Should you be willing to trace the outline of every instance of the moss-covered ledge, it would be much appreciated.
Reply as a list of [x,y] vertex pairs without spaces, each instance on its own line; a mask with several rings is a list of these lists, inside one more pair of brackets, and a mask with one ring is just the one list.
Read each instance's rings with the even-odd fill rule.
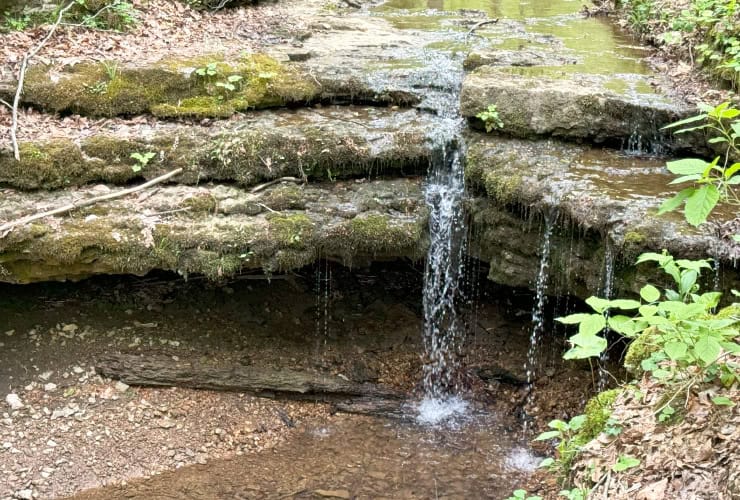
[[[489,278],[503,284],[528,287],[534,286],[539,265],[545,221],[549,217],[554,221],[550,244],[549,291],[554,294],[571,294],[585,298],[599,292],[603,280],[607,249],[614,264],[614,293],[636,292],[655,272],[654,266],[644,265],[634,268],[634,259],[641,252],[667,250],[679,258],[717,258],[724,269],[723,288],[740,285],[740,274],[736,265],[740,245],[725,237],[719,237],[708,228],[694,229],[684,222],[680,213],[657,216],[657,207],[675,191],[668,183],[672,178],[664,168],[664,160],[630,157],[615,151],[571,145],[550,140],[536,142],[501,138],[472,132],[468,134],[467,183],[478,196],[471,199],[469,205],[474,234],[479,234],[480,244],[472,252],[490,264]],[[729,207],[718,207],[717,216],[720,220],[731,219],[736,215]]]
[[[407,96],[397,96],[364,86],[357,82],[321,82],[313,75],[293,64],[281,62],[268,55],[245,53],[233,59],[226,59],[220,54],[204,55],[189,59],[165,59],[153,64],[138,66],[119,63],[115,61],[85,62],[60,68],[43,65],[32,66],[27,73],[24,88],[23,103],[49,112],[72,113],[94,117],[128,116],[149,113],[161,118],[226,118],[237,112],[290,105],[304,105],[318,101],[338,99],[351,102],[376,102],[380,104],[409,104]],[[14,85],[5,84],[1,88],[12,89]]]
[[[184,168],[184,173],[176,178],[176,182],[190,184],[211,180],[230,181],[246,186],[284,176],[305,177],[311,180],[421,173],[426,169],[434,147],[434,132],[437,127],[432,117],[412,110],[390,110],[383,108],[340,107],[317,110],[282,110],[251,115],[238,120],[222,121],[206,126],[157,122],[151,125],[116,120],[87,137],[77,137],[59,126],[61,137],[49,140],[22,140],[20,150],[21,161],[15,161],[10,150],[0,150],[0,184],[23,189],[57,189],[95,182],[126,183],[138,178],[150,179],[176,168]],[[135,170],[139,163],[130,156],[135,153],[154,155],[141,170]]]
[[[350,265],[379,259],[422,258],[426,250],[427,209],[417,180],[395,180],[391,181],[339,182],[298,187],[291,184],[278,185],[254,195],[236,187],[221,185],[208,187],[162,186],[146,199],[124,198],[85,208],[65,216],[48,218],[15,229],[0,240],[0,281],[18,283],[54,280],[79,279],[98,274],[143,274],[155,269],[170,270],[185,274],[197,273],[216,279],[252,269],[276,272],[300,268],[322,258],[336,259]],[[59,204],[99,194],[103,186],[82,189],[34,193],[8,192],[0,209],[0,220],[12,220],[33,212],[41,205]]]

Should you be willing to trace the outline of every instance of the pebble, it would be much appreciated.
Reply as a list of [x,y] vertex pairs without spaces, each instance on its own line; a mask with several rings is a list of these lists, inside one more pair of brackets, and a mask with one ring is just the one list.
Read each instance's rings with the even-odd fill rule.
[[52,392],[56,390],[57,389],[57,385],[53,383],[48,383],[44,385],[44,390],[47,392]]
[[120,381],[119,381],[114,385],[115,390],[121,393],[125,393],[129,388],[129,385],[126,384]]
[[15,498],[22,500],[32,500],[33,498],[33,490],[29,489],[23,489],[25,490],[20,490],[15,493]]
[[18,395],[13,393],[11,393],[6,396],[5,400],[12,410],[18,410],[24,407],[24,405]]

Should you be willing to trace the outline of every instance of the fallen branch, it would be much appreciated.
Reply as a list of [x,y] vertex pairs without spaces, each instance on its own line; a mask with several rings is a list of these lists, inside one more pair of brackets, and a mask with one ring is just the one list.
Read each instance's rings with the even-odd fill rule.
[[82,200],[74,202],[52,210],[30,215],[17,220],[6,223],[0,226],[0,238],[4,237],[15,227],[29,223],[39,219],[68,212],[75,209],[96,204],[100,202],[118,198],[143,190],[160,183],[182,172],[183,168],[179,168],[135,187],[96,197]]
[[284,182],[302,183],[303,180],[293,177],[281,177],[254,187],[249,192],[253,194],[261,191],[271,186],[279,183]]
[[73,1],[59,11],[57,19],[47,34],[37,46],[24,55],[18,75],[18,81],[15,95],[12,107],[12,121],[10,133],[15,159],[19,161],[20,157],[19,147],[17,138],[18,116],[18,110],[23,89],[25,77],[29,61],[43,48],[53,35],[59,26],[65,13],[74,6],[77,2]]
[[96,372],[102,376],[120,380],[130,385],[145,386],[170,386],[212,390],[245,392],[259,395],[261,393],[276,393],[301,399],[333,401],[356,397],[389,400],[400,400],[403,394],[391,388],[376,384],[352,382],[335,375],[293,369],[238,365],[216,366],[196,360],[182,360],[174,361],[171,356],[159,355],[110,354],[98,360],[96,364]]
[[478,29],[486,25],[494,24],[498,22],[500,20],[498,19],[489,19],[487,20],[481,21],[472,26],[472,27],[468,32],[466,36],[466,40]]

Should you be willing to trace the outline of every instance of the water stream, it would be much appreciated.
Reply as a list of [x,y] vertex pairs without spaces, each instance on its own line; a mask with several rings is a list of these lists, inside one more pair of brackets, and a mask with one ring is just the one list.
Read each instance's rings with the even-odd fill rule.
[[533,385],[537,377],[537,369],[539,365],[539,350],[544,329],[545,309],[547,301],[547,291],[550,261],[551,239],[557,213],[553,212],[547,215],[544,220],[545,227],[543,232],[539,268],[535,285],[535,301],[532,313],[532,324],[529,345],[525,367],[528,387],[528,392],[524,408],[525,417],[524,422],[526,432],[527,423],[526,412],[531,406],[533,398]]

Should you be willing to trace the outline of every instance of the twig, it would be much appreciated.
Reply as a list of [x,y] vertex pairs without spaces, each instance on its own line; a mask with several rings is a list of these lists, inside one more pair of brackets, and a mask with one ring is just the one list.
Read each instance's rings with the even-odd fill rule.
[[0,104],[2,104],[6,106],[11,109],[14,107],[9,103],[6,101],[2,99],[0,99]]
[[20,158],[19,146],[17,138],[18,116],[18,110],[29,60],[33,58],[45,45],[53,35],[60,24],[65,13],[75,5],[75,0],[59,11],[58,16],[56,21],[47,34],[38,45],[26,54],[22,61],[18,76],[18,82],[12,108],[12,121],[10,133],[15,158],[18,162]]
[[268,206],[264,204],[260,203],[257,203],[257,205],[263,208],[272,213],[276,213],[278,212],[272,209]]
[[253,194],[259,192],[275,184],[283,182],[287,182],[302,183],[302,180],[294,177],[280,177],[282,178],[275,179],[257,186],[249,191]]
[[182,167],[158,177],[138,186],[120,191],[71,203],[66,205],[49,211],[38,213],[13,221],[4,224],[0,226],[0,238],[4,237],[15,227],[32,222],[39,219],[68,212],[78,208],[92,205],[100,202],[118,198],[140,191],[169,179],[182,172]]
[[493,24],[497,23],[500,20],[497,18],[495,19],[489,19],[481,21],[472,26],[472,27],[468,32],[466,35],[466,40],[478,29],[486,25]]

